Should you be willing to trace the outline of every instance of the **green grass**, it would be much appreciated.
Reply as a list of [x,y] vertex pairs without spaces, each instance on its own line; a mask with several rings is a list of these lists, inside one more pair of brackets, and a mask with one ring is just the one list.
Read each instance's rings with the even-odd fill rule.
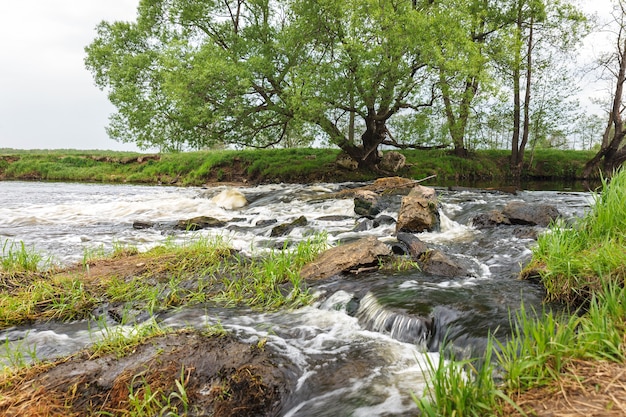
[[[23,151],[0,148],[0,179],[162,184],[201,185],[216,181],[248,181],[252,183],[302,182],[321,181],[370,181],[381,175],[370,172],[339,170],[334,163],[339,153],[339,149],[309,148],[276,149],[216,150],[147,155],[127,152],[56,150],[41,150]],[[450,150],[401,150],[407,159],[407,167],[396,174],[416,179],[437,175],[436,183],[442,185],[458,183],[502,182],[511,177],[509,170],[509,150],[484,150],[472,152],[468,157],[462,158],[452,155]],[[532,159],[528,158],[524,179],[553,179],[569,180],[580,178],[584,164],[593,156],[589,151],[571,151],[537,150]]]
[[17,242],[9,240],[0,241],[1,246],[0,261],[0,273],[4,273],[11,274],[27,272],[35,272],[49,265],[51,259],[46,259],[39,253],[32,248],[27,248],[23,241]]
[[[126,311],[139,309],[151,313],[181,306],[211,302],[227,306],[244,305],[254,308],[274,310],[279,308],[305,305],[311,302],[312,297],[300,276],[300,269],[326,247],[327,236],[322,234],[309,238],[291,249],[275,250],[250,258],[244,257],[232,250],[227,241],[218,236],[210,238],[196,237],[181,245],[168,242],[145,253],[137,253],[136,249],[118,246],[108,258],[100,251],[86,253],[83,262],[73,269],[41,271],[29,264],[31,269],[17,276],[3,277],[4,285],[0,293],[0,329],[35,320],[58,320],[65,321],[89,318],[96,307],[103,303],[115,303],[122,306],[122,317]],[[120,262],[120,267],[102,271],[95,266],[102,258]]]
[[619,171],[609,183],[606,179],[593,207],[586,216],[568,228],[564,223],[555,224],[539,240],[533,253],[532,268],[540,268],[542,281],[547,287],[550,300],[559,299],[581,307],[568,314],[551,311],[528,311],[523,307],[511,317],[512,337],[501,343],[491,336],[484,358],[455,362],[443,361],[443,348],[438,363],[429,362],[428,372],[430,379],[424,398],[414,398],[422,413],[429,416],[465,416],[500,415],[504,404],[512,405],[511,394],[523,392],[531,388],[557,385],[561,375],[574,360],[606,361],[623,364],[626,360],[626,288],[623,283],[626,259],[623,255],[626,226],[623,203],[626,191],[626,171]]
[[603,179],[603,190],[596,195],[594,204],[588,214],[574,223],[572,227],[560,221],[546,233],[540,236],[534,249],[532,261],[526,268],[526,274],[539,274],[548,294],[548,300],[577,304],[582,304],[589,300],[592,295],[602,289],[604,281],[624,282],[626,275],[626,198],[626,171],[622,170],[615,174],[611,180]]

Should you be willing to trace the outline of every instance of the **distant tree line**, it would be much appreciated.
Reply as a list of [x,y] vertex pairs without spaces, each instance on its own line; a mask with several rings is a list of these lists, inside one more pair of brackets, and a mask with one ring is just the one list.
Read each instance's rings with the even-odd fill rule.
[[[95,40],[86,47],[86,65],[118,111],[111,116],[107,134],[118,141],[135,143],[142,148],[156,147],[166,151],[212,147],[337,146],[366,169],[377,169],[381,147],[415,148],[448,147],[462,158],[474,149],[510,148],[512,172],[521,173],[525,152],[540,147],[591,149],[607,122],[582,111],[574,98],[578,88],[567,63],[591,28],[589,20],[568,0],[141,0],[135,22],[100,22]],[[613,110],[611,129],[623,137],[621,120]],[[614,62],[607,58],[606,68]]]

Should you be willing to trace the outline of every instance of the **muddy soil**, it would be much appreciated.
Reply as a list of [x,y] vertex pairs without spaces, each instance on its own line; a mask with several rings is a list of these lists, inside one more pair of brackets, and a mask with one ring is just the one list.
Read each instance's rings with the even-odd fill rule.
[[261,341],[256,344],[244,343],[229,335],[211,336],[189,331],[185,331],[152,338],[137,346],[127,355],[120,357],[113,353],[98,357],[91,357],[84,352],[51,364],[36,366],[9,380],[6,376],[0,382],[0,415],[8,417],[126,415],[143,407],[144,415],[228,416],[274,416],[279,414],[283,400],[288,397],[298,375],[287,358],[280,357]]

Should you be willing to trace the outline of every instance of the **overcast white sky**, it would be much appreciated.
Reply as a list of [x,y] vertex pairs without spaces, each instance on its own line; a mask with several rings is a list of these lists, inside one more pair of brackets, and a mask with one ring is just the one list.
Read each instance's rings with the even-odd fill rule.
[[[105,130],[109,116],[115,109],[108,101],[105,93],[96,88],[90,73],[84,67],[84,47],[92,41],[95,35],[95,27],[101,20],[134,20],[139,0],[24,0],[14,1],[4,0],[0,12],[0,148],[35,149],[83,149],[138,150],[135,146],[117,142],[107,137]],[[580,0],[586,9],[606,9],[609,0]]]

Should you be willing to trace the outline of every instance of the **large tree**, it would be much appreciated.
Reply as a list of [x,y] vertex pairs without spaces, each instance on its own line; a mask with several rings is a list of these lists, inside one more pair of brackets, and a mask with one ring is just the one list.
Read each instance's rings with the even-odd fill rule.
[[[383,143],[394,143],[387,121],[395,115],[415,114],[434,101],[435,80],[432,69],[447,53],[458,54],[459,46],[448,52],[436,50],[435,41],[456,32],[445,12],[430,0],[212,0],[141,0],[136,22],[103,22],[98,26],[96,39],[87,48],[86,66],[93,74],[97,85],[106,90],[117,111],[112,117],[108,132],[114,139],[168,149],[184,146],[195,148],[221,143],[263,147],[278,144],[289,135],[304,129],[324,134],[329,142],[341,148],[363,166],[375,167],[379,159],[378,147]],[[355,126],[362,130],[359,139],[350,130]]]
[[563,51],[575,47],[582,37],[585,31],[585,19],[581,12],[567,0],[515,0],[511,5],[509,12],[514,23],[509,45],[510,57],[504,61],[512,83],[513,107],[513,130],[511,142],[511,171],[516,175],[520,175],[523,167],[525,149],[528,143],[531,129],[531,117],[533,94],[537,77],[542,77],[537,71],[551,71],[553,67],[550,62],[545,60],[539,64],[538,59],[543,48],[555,48]]
[[600,173],[608,177],[612,175],[614,170],[623,164],[626,160],[626,145],[623,140],[626,135],[626,129],[624,125],[624,84],[626,80],[626,1],[616,0],[613,12],[613,26],[615,34],[613,51],[607,53],[600,60],[600,64],[604,71],[610,75],[614,88],[605,128],[600,149],[592,159],[588,161],[584,169],[583,176],[589,178]]

